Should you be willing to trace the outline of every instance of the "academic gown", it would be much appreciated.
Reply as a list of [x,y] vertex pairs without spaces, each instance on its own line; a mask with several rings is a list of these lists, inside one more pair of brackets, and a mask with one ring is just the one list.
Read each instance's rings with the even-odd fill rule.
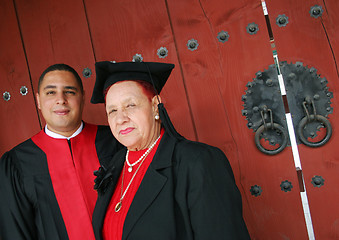
[[[220,149],[201,143],[184,140],[178,140],[165,133],[160,144],[135,196],[126,217],[123,229],[122,240],[139,240],[143,239],[152,240],[187,240],[228,239],[237,240],[250,239],[247,229],[242,216],[242,204],[241,196],[235,182],[233,174],[227,158]],[[107,170],[105,175],[110,177],[101,176],[102,179],[109,179],[109,183],[100,184],[104,187],[98,189],[98,198],[93,215],[93,226],[96,239],[102,240],[102,231],[105,215],[125,160],[126,148],[115,155],[109,166],[105,166]]]
[[91,217],[97,195],[93,187],[93,172],[100,165],[112,159],[113,155],[121,148],[119,143],[115,140],[108,126],[98,126],[85,123],[82,132],[69,140],[52,138],[45,134],[44,130],[4,154],[0,161],[0,240],[36,240],[40,239],[53,240],[65,240],[70,239],[77,240],[94,239],[91,221]]

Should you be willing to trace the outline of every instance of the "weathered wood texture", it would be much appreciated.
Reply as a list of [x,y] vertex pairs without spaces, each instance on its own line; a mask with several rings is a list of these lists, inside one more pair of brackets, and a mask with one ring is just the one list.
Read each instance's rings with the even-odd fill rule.
[[[40,74],[49,65],[62,62],[73,66],[82,77],[86,93],[84,120],[99,124],[106,124],[106,118],[103,105],[92,105],[89,101],[95,80],[94,61],[131,61],[137,54],[145,61],[173,62],[176,66],[161,96],[177,130],[189,139],[201,141],[221,148],[228,156],[243,198],[244,214],[252,239],[308,239],[291,147],[274,156],[265,155],[255,148],[253,131],[248,128],[246,119],[242,114],[243,105],[242,97],[245,93],[247,83],[252,81],[257,71],[263,71],[274,63],[265,20],[260,0],[235,1],[217,0],[137,0],[116,1],[106,0],[57,0],[2,0],[0,7],[1,44],[0,59],[1,94],[8,90],[11,94],[11,101],[0,100],[1,154],[40,129],[39,119],[44,120],[37,113],[34,99]],[[335,111],[328,117],[333,127],[333,137],[324,147],[312,148],[299,144],[300,154],[316,239],[339,239],[339,228],[338,223],[339,209],[336,203],[339,196],[336,185],[339,181],[336,124],[338,120],[338,71],[337,60],[339,56],[339,4],[337,0],[312,1],[294,0],[279,1],[266,0],[273,32],[280,61],[299,62],[317,69],[319,74],[328,80],[328,86],[334,97],[331,105]],[[325,185],[320,188],[313,187],[311,180],[316,174],[325,178]],[[323,10],[321,18],[310,17],[310,7],[320,5]],[[284,27],[276,25],[276,18],[284,13],[290,22]],[[286,193],[280,189],[281,181],[289,180],[293,186],[292,191]],[[251,196],[250,187],[258,184],[264,190],[259,197]],[[251,23],[256,23],[260,30],[251,36],[245,28]],[[222,30],[229,34],[228,41],[222,42],[216,38]],[[196,40],[198,44],[196,50],[188,49],[189,40]],[[22,96],[18,91],[23,84],[28,88],[28,95]],[[166,48],[168,52],[164,58],[156,54],[160,48]],[[93,71],[90,77],[83,76],[85,67]]]

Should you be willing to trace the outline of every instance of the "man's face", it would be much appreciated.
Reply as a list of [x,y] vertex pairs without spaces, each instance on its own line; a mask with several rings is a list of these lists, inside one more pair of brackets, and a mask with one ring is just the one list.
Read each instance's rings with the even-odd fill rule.
[[40,87],[39,93],[36,95],[38,106],[47,124],[48,129],[64,136],[71,136],[79,127],[81,123],[84,103],[84,95],[81,91],[80,87],[74,75],[71,72],[55,70],[47,73],[44,77]]

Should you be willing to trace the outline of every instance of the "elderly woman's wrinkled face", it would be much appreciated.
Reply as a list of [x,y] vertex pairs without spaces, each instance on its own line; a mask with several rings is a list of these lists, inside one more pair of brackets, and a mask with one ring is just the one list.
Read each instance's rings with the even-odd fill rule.
[[106,110],[110,127],[113,134],[116,139],[130,150],[139,150],[148,148],[159,135],[160,133],[160,122],[155,120],[155,116],[157,113],[157,98],[155,97],[151,100],[146,96],[141,86],[137,83],[133,81],[122,81],[111,86],[106,95]]

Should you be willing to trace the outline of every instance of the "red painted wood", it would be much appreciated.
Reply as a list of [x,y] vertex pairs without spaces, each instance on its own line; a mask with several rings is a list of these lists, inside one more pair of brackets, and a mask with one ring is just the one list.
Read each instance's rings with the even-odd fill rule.
[[102,105],[94,105],[90,103],[90,99],[95,80],[95,73],[89,79],[82,76],[82,72],[84,68],[89,68],[94,72],[94,55],[83,2],[80,0],[64,0],[58,1],[48,0],[44,1],[38,0],[27,1],[23,0],[17,0],[16,3],[20,23],[28,60],[35,89],[37,89],[38,79],[43,70],[50,65],[57,63],[65,63],[70,65],[76,69],[82,78],[86,96],[86,100],[84,112],[84,120],[93,123],[107,124],[107,122]]
[[[172,23],[179,59],[183,72],[183,76],[187,91],[188,98],[190,99],[193,116],[198,135],[198,140],[222,147],[228,142],[232,142],[225,112],[219,89],[216,83],[217,78],[221,76],[221,73],[217,58],[218,54],[216,50],[214,37],[210,30],[208,21],[205,17],[200,5],[193,1],[169,1],[168,4],[170,16]],[[197,40],[199,45],[196,50],[192,51],[188,49],[187,44],[190,39]]]
[[[246,127],[247,122],[240,112],[243,108],[241,98],[245,94],[246,84],[254,78],[256,72],[266,70],[273,62],[272,53],[260,0],[236,1],[214,0],[177,0],[157,1],[63,0],[59,1],[45,0],[15,0],[24,46],[21,42],[19,30],[12,1],[7,0],[1,10],[1,25],[6,35],[0,36],[0,44],[4,47],[0,54],[0,75],[3,79],[0,91],[11,89],[12,100],[6,103],[1,99],[0,107],[3,113],[0,118],[2,128],[1,151],[38,131],[39,127],[33,99],[33,91],[28,83],[31,75],[35,90],[38,78],[47,65],[64,62],[73,66],[81,73],[86,66],[94,72],[90,78],[83,78],[86,94],[85,120],[96,123],[107,123],[103,106],[91,105],[89,101],[95,79],[94,68],[95,60],[131,61],[135,54],[141,54],[144,61],[158,61],[175,63],[176,67],[161,95],[176,127],[187,138],[201,141],[220,147],[228,156],[243,198],[245,220],[253,239],[307,239],[307,235],[299,193],[297,177],[290,146],[277,156],[267,156],[258,151],[254,144],[254,133]],[[301,144],[299,148],[315,232],[316,239],[339,239],[337,198],[338,168],[336,125],[338,121],[338,77],[337,62],[339,50],[338,12],[339,4],[337,0],[317,0],[313,1],[293,0],[280,1],[266,0],[280,61],[301,62],[318,69],[318,73],[327,78],[330,89],[334,94],[332,101],[333,113],[329,116],[334,130],[331,142],[320,148],[311,149]],[[317,4],[324,8],[323,17],[315,19],[309,16],[310,7]],[[286,14],[289,18],[288,26],[280,28],[274,23],[278,14]],[[320,175],[326,180],[322,188],[314,188],[310,181],[314,175]],[[253,22],[259,24],[259,32],[253,36],[246,33],[246,25]],[[226,43],[218,42],[217,35],[222,30],[227,31],[231,37]],[[261,196],[253,197],[249,190],[252,185],[260,185],[263,190]],[[280,191],[280,183],[285,180],[292,182],[293,187],[291,192]],[[194,52],[187,49],[187,41],[191,39],[196,39],[200,45]],[[168,48],[168,57],[159,59],[156,51],[161,47]],[[28,96],[20,96],[19,89],[23,83],[29,88]],[[26,65],[23,48],[27,54],[28,66]]]
[[[153,1],[151,5],[149,1],[103,1],[85,0],[86,10],[88,14],[89,24],[93,38],[93,44],[96,56],[98,61],[108,60],[113,61],[132,61],[134,54],[141,54],[144,61],[155,61],[173,63],[176,65],[170,78],[162,91],[161,95],[167,109],[178,131],[186,137],[190,139],[195,139],[195,135],[190,112],[187,100],[184,83],[182,79],[179,62],[178,63],[176,48],[171,29],[170,23],[167,15],[166,6],[163,1]],[[159,58],[156,51],[161,47],[166,47],[169,55],[165,58]]]
[[[247,89],[246,84],[254,79],[256,71],[262,71],[273,63],[273,59],[264,17],[260,1],[235,2],[215,1],[204,1],[202,5],[213,29],[214,37],[221,31],[227,31],[231,37],[226,43],[216,42],[220,53],[220,63],[223,73],[222,78],[217,79],[228,115],[233,137],[236,144],[235,152],[237,153],[235,161],[239,163],[239,181],[243,191],[244,207],[244,214],[253,239],[307,239],[307,235],[298,187],[298,183],[290,147],[286,148],[283,152],[276,156],[268,156],[258,151],[254,144],[254,132],[246,127],[247,122],[241,113],[243,103],[241,99]],[[249,188],[254,185],[260,185],[263,190],[261,196],[255,197],[250,194]],[[287,180],[291,181],[294,189],[290,192],[283,192],[280,188],[281,182]],[[257,23],[260,31],[251,36],[246,30],[246,26],[250,23]]]
[[[325,146],[318,148],[310,148],[301,144],[299,145],[300,155],[310,207],[314,230],[316,239],[339,239],[339,229],[338,222],[339,210],[337,206],[337,200],[339,197],[339,191],[336,190],[339,179],[338,171],[339,165],[339,160],[337,156],[336,145],[339,140],[336,129],[336,124],[339,120],[338,107],[339,81],[336,62],[334,56],[338,57],[338,45],[339,29],[336,25],[338,24],[338,16],[337,11],[339,6],[337,1],[318,1],[310,2],[298,0],[300,1],[286,1],[282,2],[272,1],[268,1],[268,6],[271,12],[272,20],[279,14],[285,13],[289,18],[289,24],[284,28],[280,28],[273,24],[273,30],[275,34],[278,52],[280,59],[290,62],[300,61],[311,67],[315,67],[320,75],[328,80],[328,88],[335,95],[331,101],[334,112],[328,116],[333,128],[333,134],[331,139]],[[321,6],[324,11],[322,17],[316,18],[311,17],[309,12],[311,7],[316,5]],[[321,175],[325,180],[325,185],[320,188],[315,187],[311,184],[312,178],[316,175]]]
[[[253,133],[247,129],[245,121],[240,126],[241,112],[241,99],[246,83],[254,77],[255,72],[273,63],[270,47],[267,36],[265,31],[261,30],[261,38],[249,44],[250,48],[244,48],[242,44],[247,46],[248,42],[240,42],[235,39],[236,47],[241,47],[240,56],[236,62],[233,58],[227,60],[226,67],[220,65],[220,61],[224,56],[220,57],[219,43],[216,38],[217,30],[210,26],[209,18],[205,16],[209,9],[204,12],[200,5],[193,1],[168,1],[169,15],[172,22],[176,50],[178,55],[189,100],[199,140],[221,147],[229,157],[244,197],[245,209],[245,216],[253,237],[260,236],[269,238],[290,237],[297,237],[301,239],[307,236],[298,192],[288,193],[282,192],[279,186],[282,180],[288,180],[297,182],[292,159],[287,167],[283,156],[279,165],[270,157],[264,156],[254,147],[253,138]],[[103,2],[102,5],[87,0],[86,5],[93,37],[93,43],[97,57],[106,60],[130,60],[135,53],[142,54],[145,61],[150,53],[155,54],[152,44],[158,36],[149,34],[153,27],[145,18],[144,3],[126,2],[122,5]],[[257,15],[249,22],[238,24],[236,28],[240,39],[247,37],[246,25],[257,18],[261,18],[262,26],[265,30],[265,25],[260,4],[253,2],[247,10],[248,19],[255,8]],[[164,9],[155,4],[146,10],[152,22],[163,22]],[[265,190],[263,196],[256,198],[250,195],[249,190],[251,186],[256,184],[261,185]],[[266,53],[265,63],[259,67],[255,64],[246,63],[262,61],[262,49],[256,46],[263,40]],[[186,45],[188,40],[193,38],[199,41],[198,49],[194,51],[188,50]],[[217,10],[221,9],[229,9],[229,4],[224,8],[217,4],[209,4]],[[252,163],[247,162],[248,153],[255,153]],[[290,233],[281,230],[281,225],[289,225]],[[174,123],[180,130],[180,122],[176,122],[176,117],[181,118],[181,115],[173,116]],[[297,224],[290,226],[291,218],[298,219]],[[238,74],[226,73],[225,68],[234,70]],[[230,14],[236,19],[230,19],[233,23],[240,20],[238,16]],[[286,151],[284,157],[291,160],[291,153]],[[282,176],[276,173],[283,164]],[[230,90],[234,88],[238,90],[235,97]],[[224,12],[220,12],[219,20],[226,16]],[[117,34],[102,34],[108,30]],[[228,51],[226,55],[235,49],[233,45]],[[257,158],[267,160],[260,162],[253,160]],[[238,99],[239,106],[234,104],[234,99]],[[237,75],[245,77],[235,81]],[[210,19],[217,13],[211,11]],[[254,52],[246,57],[249,49]],[[232,132],[229,123],[233,119]],[[135,29],[140,33],[136,38]],[[284,202],[278,201],[284,196]],[[165,36],[161,31],[159,37]],[[224,104],[224,94],[227,100]],[[226,104],[232,109],[225,108]],[[234,141],[239,135],[238,142]],[[253,213],[257,216],[254,221]],[[238,128],[233,128],[234,123]],[[242,134],[238,134],[239,128]],[[145,37],[148,44],[145,44]],[[173,99],[169,98],[168,103]],[[130,28],[134,29],[131,33]]]
[[[0,55],[0,76],[1,80],[0,91],[1,96],[0,101],[0,107],[1,111],[0,118],[0,130],[1,134],[0,147],[0,155],[1,155],[20,142],[28,138],[40,129],[39,121],[35,107],[33,91],[31,87],[30,78],[25,58],[24,51],[21,41],[20,34],[12,0],[4,0],[1,5],[0,12],[0,26],[2,33],[0,36],[0,44],[1,48]],[[20,89],[22,86],[26,86],[29,92],[24,96],[20,94]],[[11,96],[10,100],[6,102],[3,98],[3,92],[9,92]]]
[[330,46],[332,48],[333,54],[336,60],[337,72],[339,76],[338,70],[339,48],[339,24],[338,26],[339,18],[338,10],[339,8],[339,1],[333,0],[326,0],[324,1],[318,1],[320,5],[324,7],[324,11],[327,13],[322,16],[322,21],[325,27],[327,35],[328,35]]
[[[237,179],[238,185],[244,194],[244,188],[239,181],[242,172],[237,155],[237,146],[234,141],[234,135],[232,134],[229,122],[229,116],[221,93],[222,89],[218,85],[219,80],[224,78],[224,72],[220,65],[220,53],[217,47],[217,34],[211,26],[211,24],[205,14],[203,7],[195,1],[168,1],[169,11],[173,26],[173,31],[175,36],[180,63],[183,69],[183,75],[187,88],[187,92],[191,103],[191,107],[199,140],[222,148],[226,153],[231,163]],[[196,51],[189,50],[187,46],[187,42],[192,39],[198,40],[199,45]],[[251,213],[246,206],[245,211],[246,219],[253,237],[255,234],[250,220]],[[243,203],[247,203],[246,198]]]

